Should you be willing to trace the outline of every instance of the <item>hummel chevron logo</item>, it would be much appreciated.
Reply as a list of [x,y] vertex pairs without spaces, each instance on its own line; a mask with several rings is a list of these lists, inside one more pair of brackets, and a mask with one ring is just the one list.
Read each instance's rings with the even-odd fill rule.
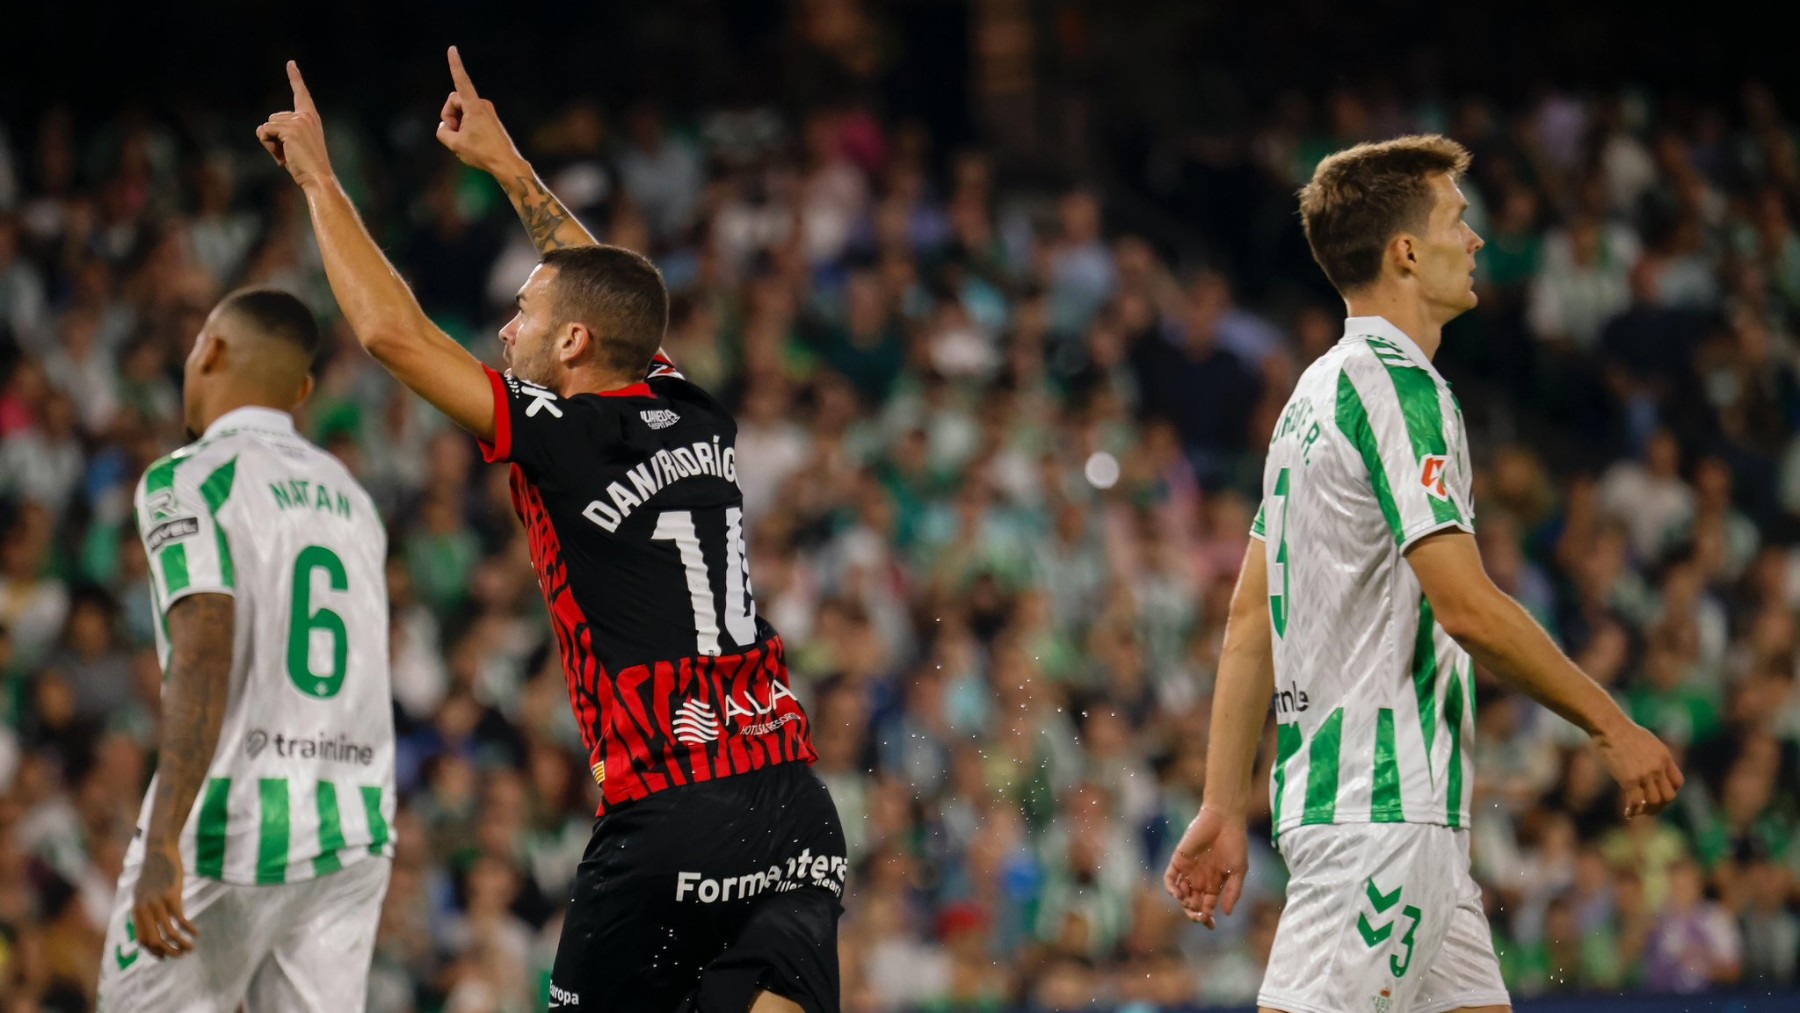
[[1391,936],[1393,929],[1393,923],[1384,924],[1378,930],[1372,927],[1366,914],[1360,914],[1357,927],[1366,945],[1372,948],[1382,943]]
[[141,952],[137,945],[135,930],[132,922],[129,918],[125,924],[125,933],[132,949],[128,955],[122,946],[115,946],[115,960],[120,971],[126,970],[138,960]]
[[1399,902],[1403,888],[1398,887],[1390,894],[1382,894],[1374,883],[1371,876],[1366,882],[1365,892],[1372,906],[1377,914],[1383,913],[1390,909]]

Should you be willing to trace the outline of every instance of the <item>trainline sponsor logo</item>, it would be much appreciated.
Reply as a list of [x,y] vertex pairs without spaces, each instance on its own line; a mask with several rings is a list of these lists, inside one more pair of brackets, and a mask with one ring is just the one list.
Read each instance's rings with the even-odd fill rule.
[[374,763],[375,750],[372,745],[357,742],[342,734],[323,732],[308,736],[298,736],[277,730],[272,736],[268,731],[258,728],[250,731],[244,739],[244,750],[249,759],[254,759],[272,747],[276,756],[285,759],[319,759],[331,762],[370,766]]

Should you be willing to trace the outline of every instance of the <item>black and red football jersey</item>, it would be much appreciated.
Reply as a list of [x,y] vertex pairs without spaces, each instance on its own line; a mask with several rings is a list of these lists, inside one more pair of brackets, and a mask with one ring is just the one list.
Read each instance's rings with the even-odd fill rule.
[[496,404],[495,442],[481,446],[488,462],[512,462],[511,490],[559,643],[571,701],[607,808],[668,788],[738,774],[785,762],[815,760],[806,715],[792,692],[780,637],[757,613],[747,565],[742,495],[736,481],[735,421],[721,405],[659,355],[646,380],[622,389],[562,398],[544,388],[489,370]]

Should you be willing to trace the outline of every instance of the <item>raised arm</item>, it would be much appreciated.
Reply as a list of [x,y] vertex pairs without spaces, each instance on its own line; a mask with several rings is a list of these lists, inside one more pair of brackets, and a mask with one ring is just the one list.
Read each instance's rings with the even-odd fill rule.
[[1527,612],[1493,583],[1484,569],[1474,537],[1452,528],[1422,539],[1406,554],[1439,624],[1484,667],[1586,732],[1600,750],[1601,757],[1625,793],[1624,817],[1656,813],[1673,801],[1684,780],[1665,746],[1650,732],[1632,722],[1607,692],[1572,663]]
[[319,115],[295,62],[286,65],[294,97],[294,111],[276,113],[256,132],[261,143],[304,191],[331,289],[360,343],[385,369],[467,431],[491,442],[496,427],[493,388],[481,363],[430,321],[407,286],[368,232],[331,168]]
[[132,925],[140,947],[158,958],[181,957],[192,950],[198,931],[185,916],[182,897],[184,873],[179,839],[214,756],[227,703],[234,638],[234,603],[230,594],[196,593],[178,599],[167,612],[170,653],[161,699],[161,730],[155,791],[145,835],[143,865],[134,891]]
[[1165,875],[1165,887],[1186,910],[1189,918],[1212,928],[1215,905],[1230,915],[1241,891],[1247,866],[1247,812],[1251,795],[1256,748],[1266,722],[1273,685],[1273,664],[1265,542],[1253,536],[1249,542],[1231,603],[1213,696],[1203,805],[1179,842]]
[[437,139],[464,163],[492,175],[506,193],[539,254],[565,248],[598,245],[597,241],[548,189],[518,149],[498,117],[493,103],[480,97],[464,67],[457,48],[452,45],[447,53],[454,87],[441,111]]

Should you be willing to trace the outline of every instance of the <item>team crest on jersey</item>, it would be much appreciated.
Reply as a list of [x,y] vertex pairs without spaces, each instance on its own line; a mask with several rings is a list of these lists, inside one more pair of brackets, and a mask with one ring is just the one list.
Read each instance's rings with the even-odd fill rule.
[[666,409],[642,410],[639,415],[652,430],[660,430],[673,425],[681,418],[676,412]]
[[1421,483],[1429,495],[1441,500],[1449,500],[1446,478],[1448,466],[1448,457],[1444,455],[1427,455],[1421,459]]

